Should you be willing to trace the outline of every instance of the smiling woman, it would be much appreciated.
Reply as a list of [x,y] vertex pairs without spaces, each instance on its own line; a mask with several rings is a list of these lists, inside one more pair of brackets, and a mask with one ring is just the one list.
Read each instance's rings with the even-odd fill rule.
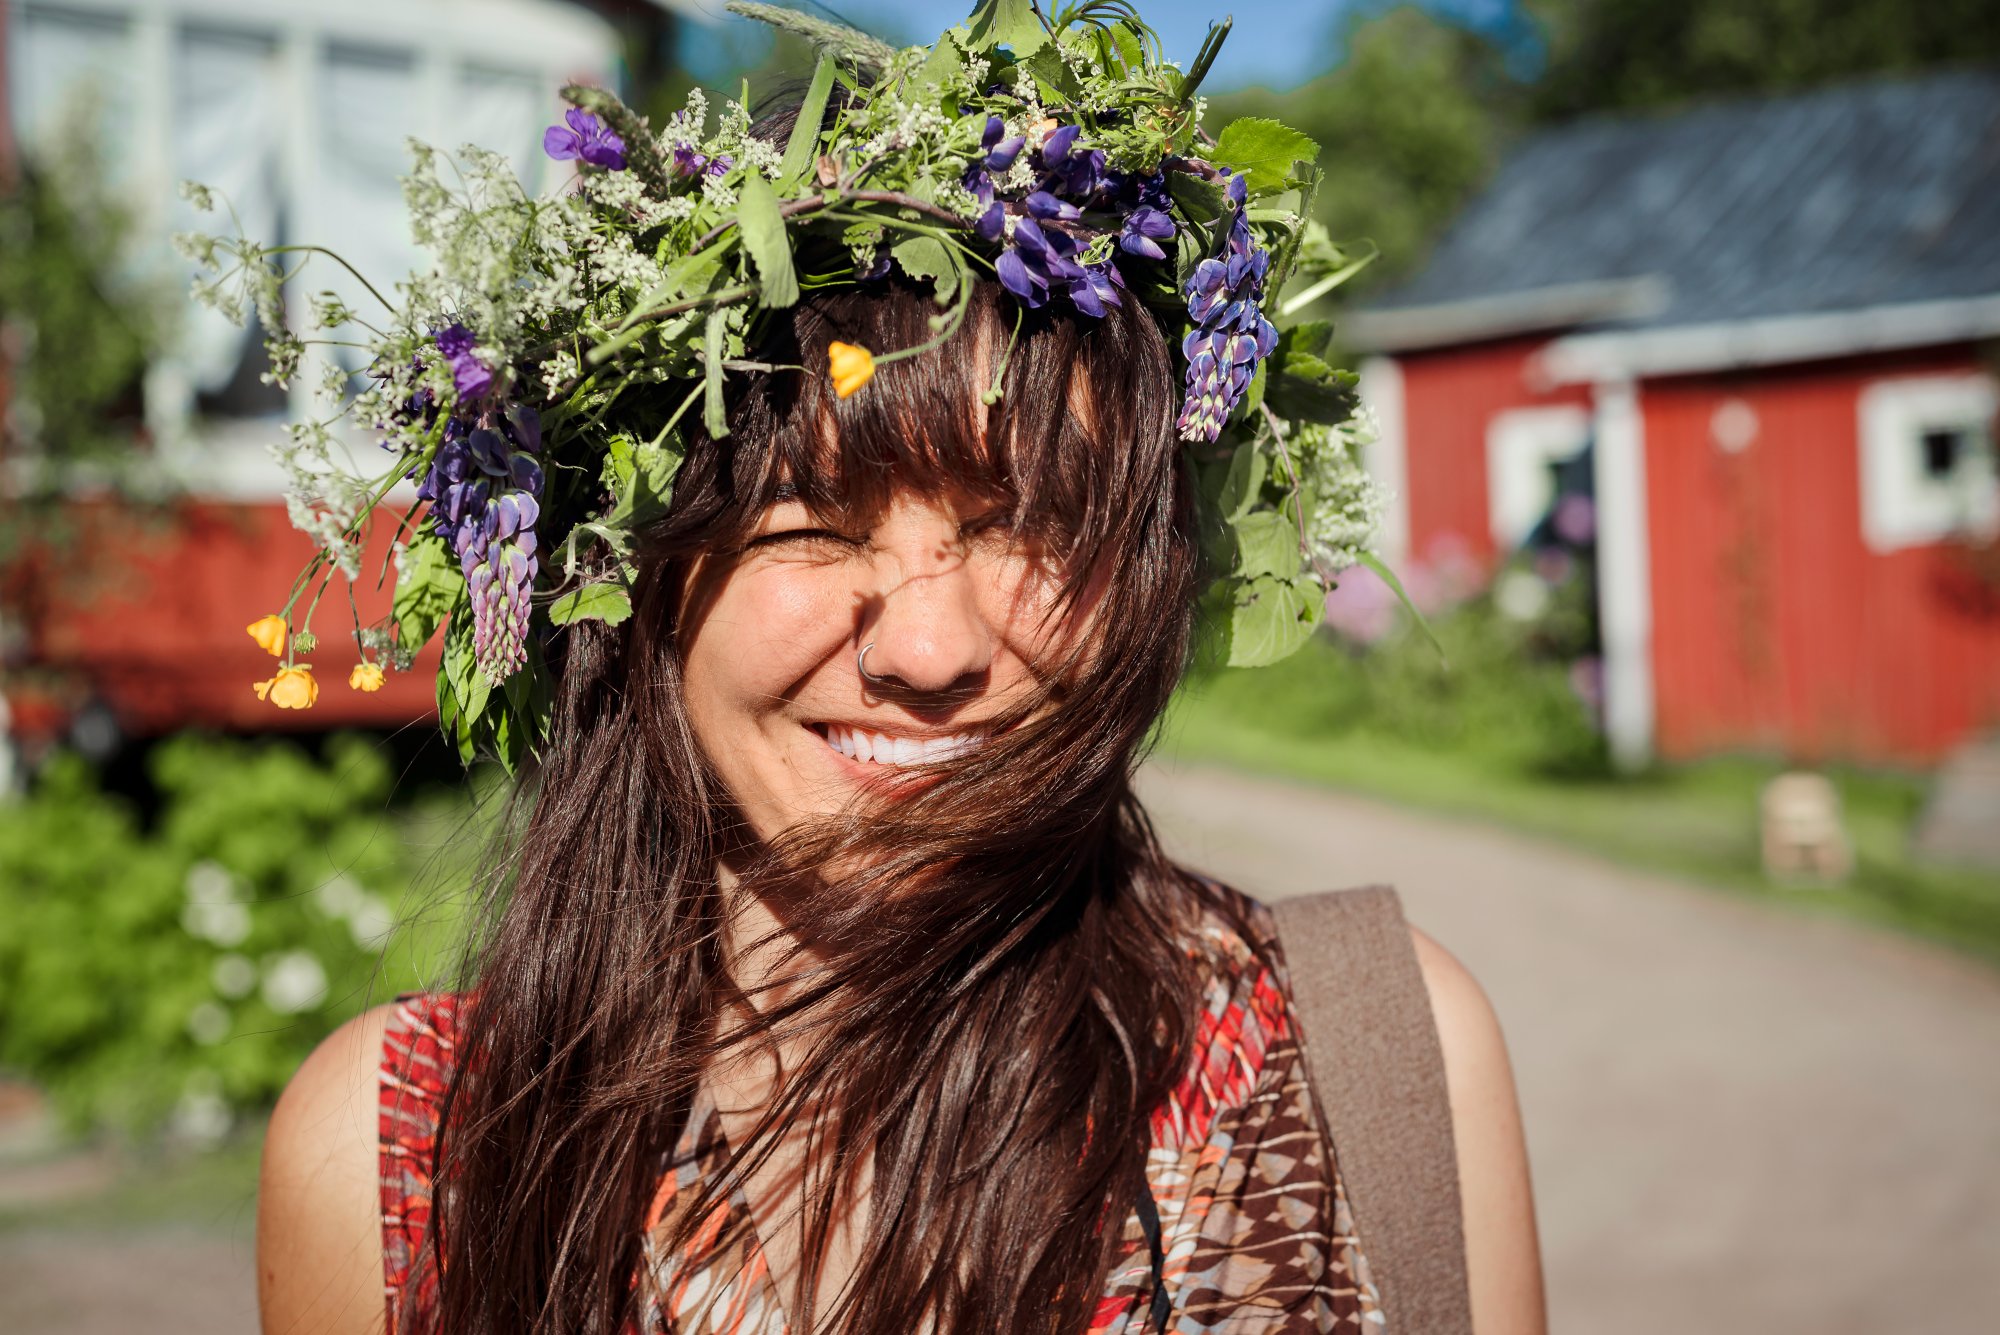
[[[843,43],[871,85],[843,105],[829,54],[806,98],[815,114],[703,140],[679,117],[659,136],[592,89],[549,144],[587,166],[577,231],[514,211],[507,227],[554,228],[585,255],[547,291],[629,270],[581,311],[499,336],[510,362],[455,318],[383,353],[381,399],[431,507],[402,574],[393,649],[451,619],[440,702],[459,741],[530,762],[462,984],[359,1019],[307,1062],[272,1119],[259,1220],[266,1330],[372,1330],[385,1281],[393,1332],[996,1332],[1333,1331],[1396,1325],[1371,1266],[1370,1215],[1351,1204],[1327,1116],[1357,1092],[1315,1088],[1272,910],[1167,858],[1132,790],[1133,771],[1192,654],[1198,605],[1225,621],[1232,662],[1267,662],[1311,632],[1322,580],[1303,555],[1338,549],[1348,401],[1337,375],[1262,314],[1265,280],[1305,246],[1298,213],[1249,207],[1252,191],[1301,206],[1310,142],[1269,123],[1193,156],[1192,87],[1120,5],[1086,5],[1045,32],[1030,6],[991,3],[926,55]],[[1504,1052],[1477,986],[1425,944],[1457,1138],[1472,1312],[1481,1335],[1530,1335],[1540,1327],[1532,1217]],[[501,302],[491,286],[461,291],[462,308]],[[381,1081],[377,1124],[357,1099]]]

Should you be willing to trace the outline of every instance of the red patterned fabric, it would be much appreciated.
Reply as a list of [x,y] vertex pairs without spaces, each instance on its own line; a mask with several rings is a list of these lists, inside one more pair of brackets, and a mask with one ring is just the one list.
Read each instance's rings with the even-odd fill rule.
[[[1380,1335],[1386,1328],[1299,1050],[1289,984],[1281,962],[1269,969],[1219,915],[1210,915],[1192,949],[1209,964],[1204,1010],[1190,1067],[1169,1102],[1155,1114],[1147,1174],[1161,1217],[1173,1332],[1283,1335],[1364,1330]],[[655,1230],[678,1196],[720,1169],[728,1154],[710,1104],[698,1103],[665,1169],[648,1224],[651,1295],[640,1322],[647,1335],[785,1335],[788,1328],[778,1292],[740,1192],[717,1209],[680,1253],[668,1255]],[[407,998],[399,1005],[385,1043],[380,1104],[384,1263],[391,1332],[408,1307],[427,1305],[434,1278],[417,1267],[430,1208],[431,1164],[439,1100],[456,1056],[460,998],[437,995]],[[1135,1213],[1125,1225],[1123,1259],[1114,1267],[1087,1335],[1139,1335],[1152,1331],[1150,1255]],[[1256,931],[1270,941],[1276,930],[1266,906],[1238,897]]]

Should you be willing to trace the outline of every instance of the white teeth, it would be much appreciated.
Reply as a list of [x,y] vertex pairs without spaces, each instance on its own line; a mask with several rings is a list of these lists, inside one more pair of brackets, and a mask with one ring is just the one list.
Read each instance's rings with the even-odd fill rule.
[[841,754],[855,760],[886,765],[907,766],[948,761],[966,753],[977,743],[969,733],[935,738],[892,737],[829,723],[823,734],[829,746]]

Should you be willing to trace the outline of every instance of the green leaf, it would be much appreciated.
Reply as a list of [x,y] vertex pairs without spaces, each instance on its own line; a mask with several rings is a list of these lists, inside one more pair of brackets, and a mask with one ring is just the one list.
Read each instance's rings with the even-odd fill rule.
[[728,425],[723,390],[724,372],[722,366],[727,329],[727,311],[721,307],[714,307],[708,313],[705,332],[704,405],[704,424],[711,438],[720,439],[728,435]]
[[918,85],[931,87],[951,81],[963,73],[965,66],[965,53],[962,43],[964,31],[961,27],[942,33],[914,78]]
[[597,619],[616,626],[630,617],[632,609],[629,593],[622,585],[612,582],[598,582],[585,585],[558,598],[548,609],[549,621],[556,625],[568,625],[582,619]]
[[1246,442],[1231,453],[1227,472],[1218,499],[1218,507],[1223,516],[1232,521],[1248,513],[1258,498],[1267,469],[1267,458],[1253,445]]
[[948,305],[956,293],[961,279],[959,263],[952,249],[936,237],[918,234],[900,241],[891,248],[891,253],[897,265],[910,277],[933,280],[938,305]]
[[1392,591],[1437,653],[1441,664],[1448,669],[1449,661],[1444,647],[1426,618],[1413,602],[1393,570],[1373,552],[1362,552],[1358,557],[1359,564],[1376,574]]
[[798,301],[800,293],[794,268],[791,247],[775,191],[759,172],[750,171],[741,187],[738,204],[738,223],[743,242],[756,267],[761,285],[762,305],[773,308],[787,308]]
[[1280,373],[1272,376],[1267,387],[1267,402],[1279,417],[1299,421],[1312,421],[1333,424],[1343,421],[1353,412],[1355,378],[1351,373],[1328,367],[1317,358],[1302,353],[1301,367],[1316,374],[1323,373],[1331,378],[1315,379],[1302,374]]
[[1236,567],[1232,574],[1246,579],[1267,575],[1289,579],[1301,573],[1302,559],[1297,522],[1291,514],[1272,510],[1261,510],[1244,515],[1233,524],[1236,552]]
[[813,168],[821,130],[821,124],[834,80],[834,60],[830,54],[822,52],[804,100],[801,104],[781,164],[778,179],[788,191],[797,186]]
[[1043,46],[1021,62],[1039,85],[1045,101],[1057,103],[1073,102],[1079,98],[1083,91],[1074,74],[1064,61],[1059,47],[1051,43]]
[[463,715],[472,691],[472,682],[481,675],[477,671],[471,633],[472,617],[470,608],[461,608],[457,615],[452,616],[446,630],[443,646],[441,673],[451,689],[459,714]]
[[414,653],[431,639],[463,595],[464,577],[441,536],[429,532],[412,541],[405,552],[403,568],[398,577],[393,596],[393,614],[398,626],[398,641],[403,648]]
[[614,492],[618,501],[604,522],[615,525],[643,525],[664,512],[671,497],[672,482],[683,459],[677,440],[670,440],[667,431],[663,430],[660,437],[651,442],[638,443],[631,453],[628,472],[623,486]]
[[1046,44],[1048,36],[1035,12],[1032,0],[982,0],[969,20],[970,35],[969,50],[980,53],[988,52],[999,46],[1009,47],[1017,59],[1024,59]]
[[1184,171],[1168,172],[1169,193],[1174,201],[1190,219],[1205,226],[1213,224],[1222,218],[1228,206],[1224,188],[1215,181]]
[[1292,654],[1309,640],[1323,614],[1324,592],[1316,580],[1306,577],[1287,579],[1266,575],[1245,581],[1233,581],[1233,595],[1228,624],[1228,667],[1265,667]]
[[1227,166],[1245,175],[1249,189],[1255,193],[1285,188],[1291,179],[1294,161],[1316,161],[1319,149],[1311,138],[1275,120],[1247,116],[1231,122],[1223,129],[1216,145],[1207,154],[1209,161],[1218,166]]
[[1331,321],[1316,320],[1302,322],[1281,329],[1276,355],[1282,369],[1287,358],[1303,352],[1323,359],[1331,343],[1333,328]]

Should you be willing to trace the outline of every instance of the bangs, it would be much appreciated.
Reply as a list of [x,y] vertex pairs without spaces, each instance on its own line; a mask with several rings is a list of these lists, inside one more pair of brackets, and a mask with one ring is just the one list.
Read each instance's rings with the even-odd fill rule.
[[1172,427],[1178,398],[1166,342],[1135,298],[1098,320],[1071,314],[1020,310],[993,282],[977,282],[961,325],[936,349],[878,365],[871,380],[844,400],[836,395],[828,369],[831,343],[857,344],[878,357],[937,338],[931,321],[948,313],[924,287],[892,279],[806,299],[754,343],[762,359],[785,367],[747,380],[731,406],[728,449],[731,501],[725,526],[741,534],[771,503],[789,498],[846,525],[866,526],[900,489],[1010,510],[1016,533],[1044,544],[1062,562],[1065,584],[1079,589],[1146,518],[1170,522],[1180,449]]

